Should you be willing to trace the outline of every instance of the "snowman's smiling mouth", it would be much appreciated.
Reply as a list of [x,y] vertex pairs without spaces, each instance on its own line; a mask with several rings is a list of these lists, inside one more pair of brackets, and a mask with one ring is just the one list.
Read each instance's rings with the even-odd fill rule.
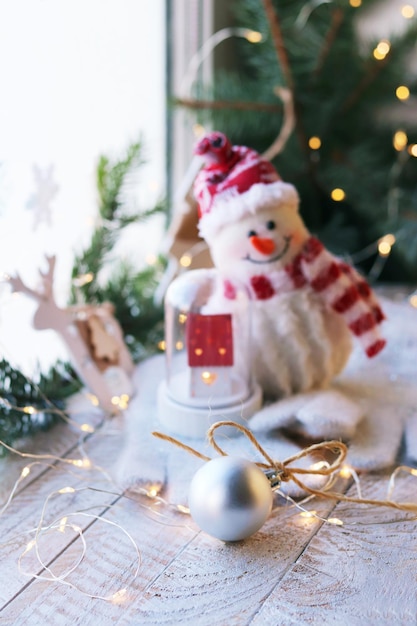
[[250,257],[249,253],[242,259],[257,264],[261,264],[272,263],[279,260],[286,255],[289,248],[292,236],[288,236],[283,238],[285,243],[282,251],[278,254],[273,257],[268,258],[264,260],[257,260]]

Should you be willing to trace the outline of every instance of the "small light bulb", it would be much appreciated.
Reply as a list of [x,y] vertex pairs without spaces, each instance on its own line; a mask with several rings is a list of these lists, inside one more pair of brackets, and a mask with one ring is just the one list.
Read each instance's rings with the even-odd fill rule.
[[61,519],[60,523],[59,528],[58,527],[59,532],[64,533],[66,528],[68,518],[66,517],[65,517]]
[[326,461],[320,461],[315,463],[310,466],[310,469],[314,471],[321,471],[321,470],[329,468],[329,463]]
[[86,423],[85,423],[80,426],[80,430],[83,432],[92,433],[94,433],[94,428],[90,425]]
[[382,239],[382,240],[388,243],[392,246],[396,242],[396,238],[394,234],[390,233],[386,234]]
[[314,518],[316,515],[316,511],[314,510],[310,511],[303,511],[300,513],[300,517],[307,518]]
[[113,604],[117,604],[125,602],[127,598],[127,589],[123,588],[125,589],[121,589],[113,594],[110,598],[110,600]]
[[403,85],[400,85],[396,90],[396,95],[399,100],[406,100],[410,97],[410,92],[408,87]]
[[178,320],[180,324],[184,324],[185,323],[187,319],[187,315],[183,313],[180,313],[178,317]]
[[350,478],[352,474],[350,467],[347,465],[346,465],[342,467],[339,473],[342,478]]
[[389,255],[391,251],[391,246],[388,242],[384,241],[381,241],[378,245],[378,251],[381,256],[385,257]]
[[30,468],[27,466],[23,468],[21,472],[21,477],[23,478],[27,477],[30,473]]
[[61,494],[75,493],[75,489],[72,487],[64,487],[57,492]]
[[417,308],[417,294],[414,294],[410,296],[409,301],[412,307]]
[[155,498],[158,494],[160,490],[159,486],[157,485],[152,485],[147,491],[147,496],[151,498]]
[[95,395],[91,394],[87,394],[88,397],[90,401],[93,406],[99,406],[99,401],[97,397]]
[[157,256],[154,254],[148,254],[145,259],[147,264],[151,266],[155,265],[157,261]]
[[357,8],[361,6],[362,2],[362,0],[349,0],[350,5],[354,8]]
[[118,406],[120,403],[120,397],[118,396],[114,396],[111,398],[111,402],[114,406]]
[[193,133],[196,138],[202,138],[206,133],[206,129],[200,124],[194,124],[193,127]]
[[188,514],[190,513],[190,509],[186,506],[179,504],[177,506],[178,511],[182,512],[180,513]]
[[184,346],[183,342],[181,341],[177,341],[175,345],[176,349],[178,350],[182,350]]
[[166,342],[163,340],[162,340],[158,342],[158,349],[162,351],[165,351],[166,349]]
[[399,151],[403,150],[407,145],[408,141],[408,137],[406,133],[401,130],[399,130],[395,132],[393,139],[393,145],[396,150]]
[[335,201],[341,201],[345,199],[346,195],[343,189],[339,188],[336,188],[331,191],[331,198]]
[[183,267],[188,267],[190,266],[192,262],[192,258],[190,255],[184,254],[180,259],[180,265]]
[[401,13],[403,17],[407,19],[412,19],[410,18],[414,17],[415,11],[414,7],[411,7],[413,6],[406,4],[408,5],[404,5],[401,9]]
[[339,526],[343,526],[343,521],[338,518],[334,517],[333,518],[329,518],[328,517],[327,522],[333,525]]
[[258,43],[262,41],[263,37],[261,33],[257,31],[248,31],[248,33],[246,35],[246,39],[251,43]]
[[408,152],[411,156],[416,157],[417,157],[417,144],[411,144],[408,148]]
[[382,60],[386,57],[390,50],[390,42],[387,40],[381,40],[376,47],[373,52],[374,57],[378,60]]
[[33,414],[37,411],[36,410],[33,406],[25,406],[23,409],[23,411],[24,413],[32,415]]
[[320,138],[316,136],[311,136],[313,137],[310,137],[308,142],[310,149],[314,150],[318,150],[321,146],[321,142]]

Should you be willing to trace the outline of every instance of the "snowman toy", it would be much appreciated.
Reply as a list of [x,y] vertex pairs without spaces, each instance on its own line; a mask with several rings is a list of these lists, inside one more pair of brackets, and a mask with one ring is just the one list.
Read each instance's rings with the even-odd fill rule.
[[386,345],[379,331],[384,315],[374,294],[367,282],[354,268],[331,254],[307,229],[298,211],[299,199],[296,189],[289,183],[282,181],[272,164],[255,151],[245,146],[233,146],[222,132],[210,132],[196,144],[195,153],[203,159],[204,164],[194,181],[194,194],[198,204],[200,236],[207,242],[218,277],[216,291],[208,305],[210,310],[229,311],[238,306],[236,295],[238,289],[245,288],[251,300],[251,365],[254,376],[264,393],[265,407],[250,422],[262,427],[262,422],[292,428],[308,436],[350,437],[362,416],[361,409],[347,395],[328,385],[344,369],[352,350],[352,337],[359,341],[368,358],[375,357]]

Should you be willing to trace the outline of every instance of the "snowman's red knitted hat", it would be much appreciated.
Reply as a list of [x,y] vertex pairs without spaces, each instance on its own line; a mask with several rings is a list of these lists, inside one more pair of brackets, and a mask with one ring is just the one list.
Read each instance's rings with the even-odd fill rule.
[[296,189],[290,184],[282,181],[272,164],[255,151],[243,146],[232,146],[224,133],[212,132],[199,141],[195,149],[196,154],[204,156],[206,161],[195,180],[194,193],[199,206],[199,229],[201,237],[210,241],[224,225],[236,222],[247,215],[254,215],[260,210],[271,207],[292,207],[297,211],[299,199]]

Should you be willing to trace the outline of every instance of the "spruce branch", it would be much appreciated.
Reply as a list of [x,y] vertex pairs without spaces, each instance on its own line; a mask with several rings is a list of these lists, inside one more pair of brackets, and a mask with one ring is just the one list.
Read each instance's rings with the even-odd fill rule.
[[344,20],[344,12],[341,7],[336,7],[332,12],[330,25],[323,42],[323,47],[319,53],[316,66],[313,71],[313,77],[317,77],[323,69],[326,59],[331,53],[332,47],[336,40],[337,35]]
[[259,102],[234,101],[216,100],[199,100],[183,98],[178,98],[174,100],[174,104],[188,108],[197,110],[201,109],[216,110],[224,110],[226,109],[244,111],[252,111],[272,113],[282,113],[282,105],[277,105]]

